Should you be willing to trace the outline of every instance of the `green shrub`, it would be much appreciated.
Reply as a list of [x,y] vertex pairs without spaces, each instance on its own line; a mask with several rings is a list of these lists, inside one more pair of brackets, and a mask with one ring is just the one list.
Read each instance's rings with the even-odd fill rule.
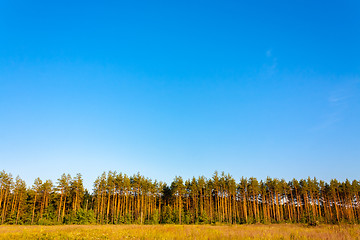
[[85,210],[81,208],[76,212],[75,218],[73,219],[73,223],[76,224],[95,224],[96,222],[95,214],[94,214],[93,210]]

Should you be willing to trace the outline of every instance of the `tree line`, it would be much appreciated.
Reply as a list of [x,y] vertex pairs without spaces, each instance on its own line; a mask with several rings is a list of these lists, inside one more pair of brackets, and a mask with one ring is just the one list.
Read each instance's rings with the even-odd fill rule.
[[360,182],[356,180],[340,182],[334,179],[328,183],[314,178],[286,181],[282,179],[270,178],[259,181],[255,178],[241,178],[238,182],[229,174],[215,172],[211,178],[199,177],[185,180],[177,175],[169,185],[163,182],[154,181],[139,174],[131,176],[121,173],[112,172],[104,173],[96,179],[92,193],[84,188],[81,173],[72,178],[69,174],[64,174],[54,183],[50,180],[35,179],[34,183],[31,187],[27,187],[24,181],[19,177],[14,178],[3,170],[0,174],[0,218],[1,224],[122,224],[130,223],[141,224],[175,223],[180,224],[199,224],[224,223],[233,224],[256,223],[279,223],[283,222],[316,224],[321,223],[360,223],[360,208],[359,204]]

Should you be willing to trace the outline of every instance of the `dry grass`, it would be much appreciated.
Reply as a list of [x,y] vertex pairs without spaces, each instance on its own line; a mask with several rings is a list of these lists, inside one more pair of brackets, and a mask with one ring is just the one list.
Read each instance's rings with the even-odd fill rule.
[[138,225],[83,225],[45,226],[0,226],[0,238],[3,239],[332,239],[336,240],[347,239],[360,239],[360,226],[356,225],[324,225],[316,227],[308,227],[298,224],[276,224],[272,225],[229,225],[220,226],[202,225],[148,225],[144,226]]

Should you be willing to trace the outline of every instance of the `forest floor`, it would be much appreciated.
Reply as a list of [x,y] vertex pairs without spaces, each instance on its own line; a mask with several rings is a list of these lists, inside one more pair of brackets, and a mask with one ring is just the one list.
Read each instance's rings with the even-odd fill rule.
[[360,239],[360,225],[322,225],[315,227],[309,227],[305,225],[297,224],[278,224],[262,225],[226,225],[218,226],[210,225],[68,225],[46,226],[0,226],[0,239],[330,239],[338,240],[345,239]]

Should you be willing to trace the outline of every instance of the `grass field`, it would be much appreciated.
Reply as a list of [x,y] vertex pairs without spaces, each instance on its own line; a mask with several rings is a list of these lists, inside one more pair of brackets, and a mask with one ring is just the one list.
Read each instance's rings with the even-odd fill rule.
[[74,225],[52,226],[0,226],[0,239],[332,239],[336,240],[347,239],[360,239],[360,226],[356,225],[323,225],[315,227],[309,227],[297,224],[274,224],[272,225],[226,225],[222,226],[202,225],[105,225]]

